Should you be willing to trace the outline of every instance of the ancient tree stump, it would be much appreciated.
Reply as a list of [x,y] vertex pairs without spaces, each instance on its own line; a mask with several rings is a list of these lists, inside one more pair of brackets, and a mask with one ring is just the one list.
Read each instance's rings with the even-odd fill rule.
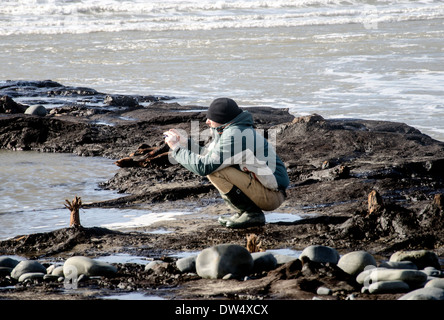
[[262,248],[262,241],[259,241],[259,237],[255,234],[247,234],[246,238],[247,240],[246,248],[250,253],[259,252],[263,252],[266,250]]
[[80,221],[80,219],[79,210],[82,204],[81,198],[76,196],[71,203],[68,199],[64,201],[66,202],[65,207],[71,211],[70,220],[70,227],[76,227],[81,226]]
[[439,210],[443,211],[444,209],[444,195],[442,194],[436,194],[434,197],[433,204],[431,204]]
[[382,209],[384,206],[382,198],[379,193],[375,190],[374,190],[370,192],[368,196],[368,215],[370,215]]

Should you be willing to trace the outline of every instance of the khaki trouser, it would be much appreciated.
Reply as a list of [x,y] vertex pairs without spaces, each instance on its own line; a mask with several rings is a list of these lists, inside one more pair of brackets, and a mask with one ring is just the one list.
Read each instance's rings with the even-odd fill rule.
[[237,187],[257,205],[261,210],[270,211],[276,209],[284,202],[285,198],[282,192],[269,189],[265,187],[258,181],[247,173],[241,171],[233,167],[228,167],[215,172],[207,176],[210,181],[218,190],[222,194],[226,194],[235,186]]

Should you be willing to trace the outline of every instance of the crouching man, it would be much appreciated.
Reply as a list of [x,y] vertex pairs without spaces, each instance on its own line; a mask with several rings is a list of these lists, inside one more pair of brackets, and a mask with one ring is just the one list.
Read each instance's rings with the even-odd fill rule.
[[206,176],[212,184],[216,187],[227,204],[234,208],[236,212],[232,217],[221,216],[218,222],[229,228],[238,229],[265,225],[265,219],[263,211],[270,211],[279,207],[285,199],[285,191],[289,184],[289,180],[285,166],[270,143],[253,128],[253,119],[250,113],[239,108],[234,100],[227,98],[218,98],[211,103],[206,114],[207,119],[206,123],[210,128],[212,139],[208,146],[200,147],[193,140],[181,135],[177,130],[172,129],[165,133],[165,141],[172,150],[172,157],[185,168],[201,176]]

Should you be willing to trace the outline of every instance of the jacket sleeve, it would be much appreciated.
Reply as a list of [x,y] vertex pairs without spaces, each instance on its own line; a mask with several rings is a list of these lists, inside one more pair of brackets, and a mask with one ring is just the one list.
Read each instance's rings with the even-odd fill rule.
[[227,164],[222,161],[228,157],[229,157],[229,152],[231,152],[231,148],[224,147],[223,139],[221,139],[210,149],[199,149],[199,151],[183,147],[176,148],[172,151],[172,155],[174,159],[184,167],[190,171],[196,174],[201,176],[205,176],[212,173],[217,170],[227,166]]

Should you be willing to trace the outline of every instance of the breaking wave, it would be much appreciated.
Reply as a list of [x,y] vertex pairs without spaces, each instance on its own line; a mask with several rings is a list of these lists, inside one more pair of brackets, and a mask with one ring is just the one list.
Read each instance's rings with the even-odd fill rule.
[[89,1],[85,0],[10,0],[3,1],[0,10],[0,35],[33,34],[78,34],[96,32],[140,31],[199,30],[208,30],[226,28],[255,28],[289,27],[313,25],[328,25],[362,23],[374,23],[398,21],[439,19],[444,17],[444,4],[440,1],[375,1],[309,0],[269,0],[259,1],[238,0],[212,1],[208,0],[180,1],[175,0],[146,2],[141,0],[130,0],[126,1],[110,0]]

